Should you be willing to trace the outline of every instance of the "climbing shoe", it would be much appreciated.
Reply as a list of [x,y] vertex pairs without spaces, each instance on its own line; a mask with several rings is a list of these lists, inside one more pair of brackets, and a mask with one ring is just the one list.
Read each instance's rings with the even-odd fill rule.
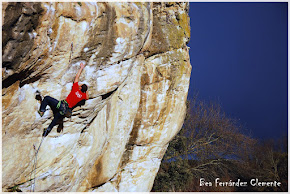
[[51,130],[47,129],[44,129],[43,135],[41,136],[46,137],[48,135]]
[[35,99],[40,101],[41,103],[43,98],[44,97],[42,97],[40,92],[37,90],[36,93]]
[[38,111],[39,115],[42,117],[44,114],[45,113],[39,110]]

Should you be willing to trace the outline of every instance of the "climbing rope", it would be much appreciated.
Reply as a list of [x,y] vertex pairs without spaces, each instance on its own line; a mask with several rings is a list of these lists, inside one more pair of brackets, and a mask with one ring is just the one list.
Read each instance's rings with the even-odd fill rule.
[[[32,180],[31,188],[30,187],[30,191],[31,193],[31,189],[32,187],[33,189],[33,193],[35,190],[35,178],[37,163],[37,156],[41,146],[44,139],[44,136],[43,136],[41,141],[37,150],[35,148],[35,147],[33,144],[34,150],[35,150],[36,150],[34,159],[34,161],[33,170],[30,177],[30,180]],[[31,179],[31,177],[33,173],[34,175],[33,179]]]
[[[38,149],[36,150],[35,145],[33,145],[35,151],[36,151],[35,154],[34,161],[33,170],[30,175],[30,179],[32,182],[30,190],[31,193],[31,189],[34,193],[35,189],[35,178],[37,163],[37,156],[41,146],[44,139],[44,136],[43,136],[39,145]],[[73,39],[71,43],[71,49],[70,53],[69,64],[71,63],[71,59],[73,54],[73,44],[74,36],[73,34]],[[31,179],[32,173],[34,177],[32,178]]]

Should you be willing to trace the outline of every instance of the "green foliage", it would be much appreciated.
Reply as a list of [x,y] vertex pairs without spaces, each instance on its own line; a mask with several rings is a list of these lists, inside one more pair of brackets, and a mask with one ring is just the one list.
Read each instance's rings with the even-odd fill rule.
[[8,192],[22,192],[19,188],[20,185],[15,185],[15,186],[8,188]]
[[189,182],[193,177],[193,175],[191,171],[190,172],[190,167],[188,161],[178,158],[178,159],[169,163],[162,163],[161,166],[160,170],[155,180],[154,190],[156,191],[171,192],[179,192],[184,191],[186,190],[186,186],[191,182]]

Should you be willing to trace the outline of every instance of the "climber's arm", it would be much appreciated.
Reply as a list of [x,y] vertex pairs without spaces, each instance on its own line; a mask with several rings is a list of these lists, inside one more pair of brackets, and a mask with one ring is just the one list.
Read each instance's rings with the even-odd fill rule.
[[85,64],[81,63],[80,66],[80,68],[77,74],[76,75],[74,82],[74,83],[79,82],[79,78],[81,73],[85,66]]
[[86,92],[86,100],[90,99],[89,98],[89,95],[87,90]]

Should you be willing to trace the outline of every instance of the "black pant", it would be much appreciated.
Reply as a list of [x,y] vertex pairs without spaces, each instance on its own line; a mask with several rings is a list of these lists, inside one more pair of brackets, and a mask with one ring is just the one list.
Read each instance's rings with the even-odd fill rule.
[[64,116],[60,114],[58,108],[57,110],[57,105],[59,101],[49,96],[45,96],[42,102],[41,103],[40,110],[41,112],[45,112],[46,108],[46,107],[48,104],[51,108],[53,112],[54,116],[54,118],[51,123],[46,130],[47,130],[48,134],[52,129],[55,125],[56,125],[58,121],[64,118]]

